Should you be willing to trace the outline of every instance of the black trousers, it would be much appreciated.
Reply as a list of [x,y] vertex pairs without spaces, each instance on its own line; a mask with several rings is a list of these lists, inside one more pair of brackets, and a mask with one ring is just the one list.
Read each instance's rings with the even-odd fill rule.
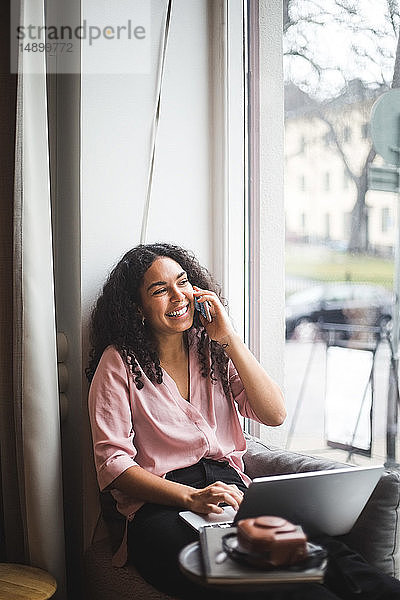
[[[290,590],[280,591],[279,586],[264,592],[247,592],[235,593],[203,587],[192,582],[181,573],[178,563],[178,554],[183,547],[198,539],[198,534],[179,518],[177,508],[147,503],[137,512],[128,529],[128,559],[138,570],[144,579],[163,592],[184,600],[222,600],[230,598],[240,600],[400,600],[400,581],[388,576],[373,568],[358,555],[338,540],[326,537],[314,541],[327,548],[329,556],[328,566],[324,585],[311,583],[293,586]],[[236,484],[243,492],[246,488],[236,471],[225,462],[202,459],[198,464],[171,472],[166,477],[170,480],[189,485],[196,488],[202,488],[218,480],[230,484]]]

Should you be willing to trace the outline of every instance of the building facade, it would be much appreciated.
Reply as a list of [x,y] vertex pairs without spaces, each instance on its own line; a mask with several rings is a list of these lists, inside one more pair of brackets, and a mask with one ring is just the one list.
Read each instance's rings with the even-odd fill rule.
[[[285,96],[285,198],[286,232],[288,240],[316,243],[327,243],[336,249],[347,249],[350,237],[352,213],[357,197],[357,187],[355,179],[362,175],[371,145],[369,134],[369,120],[373,103],[383,90],[370,90],[364,87],[360,80],[351,82],[343,94],[331,101],[322,103],[316,102],[292,84],[286,85]],[[396,214],[396,195],[387,192],[367,191],[365,198],[365,224],[368,252],[391,256],[393,251]],[[381,164],[380,156],[376,156],[373,164]]]

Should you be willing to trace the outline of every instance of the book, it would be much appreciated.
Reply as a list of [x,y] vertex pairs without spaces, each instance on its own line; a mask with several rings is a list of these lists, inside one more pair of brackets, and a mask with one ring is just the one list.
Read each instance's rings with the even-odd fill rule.
[[200,530],[200,544],[204,573],[204,580],[210,584],[284,584],[315,582],[323,582],[328,560],[324,556],[317,564],[310,568],[302,568],[298,566],[276,568],[271,570],[258,568],[239,562],[229,557],[224,551],[222,544],[222,537],[227,534],[236,532],[236,527],[223,528],[213,527],[205,527]]

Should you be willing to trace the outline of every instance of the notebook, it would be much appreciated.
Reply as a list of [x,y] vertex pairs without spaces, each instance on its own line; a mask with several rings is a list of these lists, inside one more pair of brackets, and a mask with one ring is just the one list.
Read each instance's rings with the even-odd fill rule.
[[245,493],[237,514],[231,507],[225,507],[222,514],[200,515],[187,510],[179,513],[181,518],[194,529],[199,530],[203,527],[222,528],[228,527],[242,519],[266,515],[280,516],[296,524],[301,525],[308,536],[322,534],[334,536],[347,534],[353,526],[378,482],[384,470],[384,466],[368,466],[308,472],[259,478],[254,479]]
[[309,582],[322,582],[326,570],[327,562],[325,553],[318,559],[314,560],[312,566],[307,567],[303,564],[290,567],[281,567],[269,570],[264,568],[259,568],[240,563],[225,554],[222,544],[222,538],[226,533],[235,532],[237,528],[231,527],[226,529],[210,528],[201,528],[200,535],[200,544],[204,570],[205,582],[213,584],[244,584],[248,585],[285,583],[289,584]]

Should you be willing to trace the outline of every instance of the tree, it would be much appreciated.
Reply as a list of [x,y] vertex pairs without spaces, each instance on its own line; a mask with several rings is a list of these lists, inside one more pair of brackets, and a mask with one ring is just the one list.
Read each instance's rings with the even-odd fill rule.
[[[380,94],[391,87],[400,87],[400,65],[399,8],[397,0],[382,0],[382,8],[386,9],[385,20],[378,24],[361,14],[361,3],[348,0],[326,0],[323,5],[316,0],[283,0],[283,26],[285,43],[285,54],[291,68],[287,70],[289,79],[295,80],[296,85],[315,99],[312,109],[316,117],[322,120],[326,125],[333,143],[348,175],[356,187],[356,197],[351,217],[351,230],[348,249],[358,252],[368,250],[367,211],[365,199],[368,188],[367,181],[368,166],[373,162],[376,154],[372,146],[366,151],[364,159],[358,169],[354,169],[347,155],[340,131],[341,125],[332,110],[332,104],[349,91],[349,78],[355,81],[351,74],[353,60],[364,67],[359,72],[365,74],[365,80],[358,79],[361,88],[375,90]],[[326,29],[327,21],[352,33],[350,48],[352,59],[341,65],[340,57],[335,63],[330,56],[324,54],[322,45],[317,43],[320,33]],[[338,94],[336,86],[342,79],[342,92]],[[371,81],[371,73],[375,74],[375,79]],[[391,70],[391,84],[388,77]],[[294,63],[298,69],[295,74]]]
[[400,86],[400,35],[398,38],[397,45],[395,61],[393,76],[392,83],[392,88],[399,88]]
[[[325,103],[319,106],[317,113],[320,119],[325,122],[328,128],[332,142],[335,146],[336,150],[342,161],[349,179],[354,183],[356,190],[356,199],[351,214],[350,238],[348,245],[348,249],[353,252],[367,251],[369,243],[367,213],[365,198],[368,190],[368,168],[377,154],[370,143],[359,170],[351,166],[350,158],[346,152],[343,141],[340,135],[340,123],[331,116],[329,112],[329,103]],[[355,80],[349,83],[358,88],[355,94],[361,104],[363,100],[363,88],[361,80]]]

